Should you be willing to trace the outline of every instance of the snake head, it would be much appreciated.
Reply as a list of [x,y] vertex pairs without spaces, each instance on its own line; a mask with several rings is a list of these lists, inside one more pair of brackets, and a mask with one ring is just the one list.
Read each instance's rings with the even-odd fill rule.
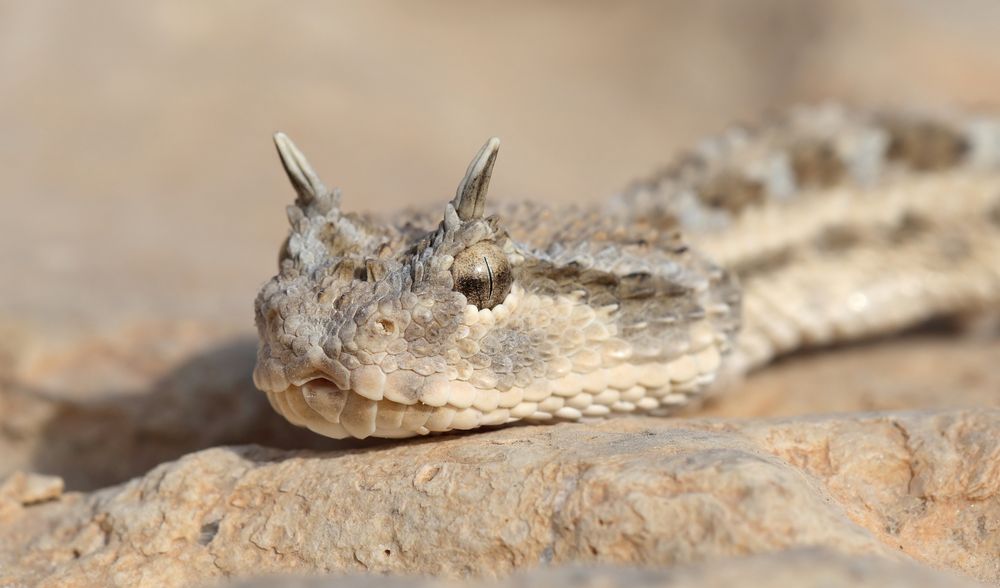
[[[732,300],[719,300],[721,273],[675,241],[674,233],[635,235],[634,222],[601,214],[598,209],[565,211],[528,207],[505,210],[506,228],[498,216],[486,216],[486,196],[500,141],[491,138],[473,159],[443,215],[413,215],[404,224],[380,223],[340,209],[338,192],[328,190],[287,136],[275,137],[280,157],[298,197],[288,211],[292,231],[281,250],[278,274],[263,287],[256,300],[256,322],[260,338],[254,381],[266,393],[275,409],[293,423],[331,437],[404,437],[522,420],[574,419],[678,404],[713,377],[719,363],[719,338],[732,314]],[[516,227],[522,234],[515,240],[509,232]]]
[[[475,384],[490,390],[490,397],[498,396],[496,378],[484,369],[491,361],[475,347],[493,313],[502,314],[513,295],[512,259],[516,249],[496,217],[484,216],[486,195],[500,140],[490,138],[473,160],[439,223],[431,227],[379,225],[360,215],[341,212],[339,192],[328,190],[306,159],[286,135],[274,135],[279,156],[298,197],[287,212],[292,229],[280,252],[278,274],[261,289],[254,308],[260,340],[254,382],[268,394],[275,408],[293,422],[332,437],[426,433],[430,414],[450,401],[468,405],[462,397],[475,399]],[[400,429],[407,407],[412,407],[408,429]]]

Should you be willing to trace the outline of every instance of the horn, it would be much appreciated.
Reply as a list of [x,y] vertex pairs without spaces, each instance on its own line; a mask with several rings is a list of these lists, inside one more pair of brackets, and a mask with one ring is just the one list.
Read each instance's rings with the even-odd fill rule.
[[486,142],[472,161],[469,166],[464,177],[457,190],[456,195],[452,203],[460,219],[466,221],[482,217],[484,213],[486,196],[493,167],[498,151],[500,143],[499,138],[493,137]]
[[326,200],[331,197],[331,193],[319,178],[308,161],[287,135],[279,132],[274,134],[273,139],[286,174],[298,195],[299,205],[306,205],[312,202]]

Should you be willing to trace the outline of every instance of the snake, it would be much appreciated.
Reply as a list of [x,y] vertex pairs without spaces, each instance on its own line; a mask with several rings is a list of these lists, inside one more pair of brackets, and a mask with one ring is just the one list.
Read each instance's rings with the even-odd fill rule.
[[554,203],[541,198],[520,202],[486,203],[500,142],[492,137],[474,157],[451,200],[441,209],[411,208],[387,215],[342,210],[340,190],[329,190],[295,144],[281,132],[273,140],[296,197],[286,211],[291,229],[280,249],[277,274],[264,284],[254,302],[259,342],[253,380],[276,411],[293,424],[332,438],[403,438],[517,423],[582,421],[640,413],[667,416],[748,373],[791,353],[898,332],[940,317],[979,316],[1000,308],[1000,120],[969,113],[861,110],[828,104],[795,107],[756,125],[735,125],[693,147],[667,166],[603,202]]

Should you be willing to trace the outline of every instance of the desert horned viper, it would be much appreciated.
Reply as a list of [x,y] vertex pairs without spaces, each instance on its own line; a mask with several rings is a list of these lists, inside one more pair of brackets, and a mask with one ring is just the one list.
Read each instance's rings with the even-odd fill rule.
[[872,113],[827,106],[797,109],[759,129],[736,128],[703,144],[661,174],[604,204],[565,206],[536,202],[499,206],[487,217],[486,194],[500,141],[492,138],[482,147],[443,213],[415,213],[386,220],[341,210],[339,192],[328,190],[293,143],[279,132],[274,141],[298,198],[288,209],[291,231],[280,252],[279,273],[263,286],[254,306],[260,341],[254,381],[287,420],[329,437],[403,437],[515,422],[577,420],[632,412],[667,413],[703,392],[721,373],[740,374],[790,351],[894,331],[937,316],[996,309],[1000,298],[1000,121],[969,116]]

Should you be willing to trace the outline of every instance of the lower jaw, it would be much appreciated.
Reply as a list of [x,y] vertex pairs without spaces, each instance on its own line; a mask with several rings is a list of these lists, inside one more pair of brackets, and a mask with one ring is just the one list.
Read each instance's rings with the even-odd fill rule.
[[353,392],[340,390],[331,384],[327,385],[311,382],[300,386],[291,386],[283,391],[266,393],[272,407],[294,425],[307,428],[318,434],[337,439],[377,437],[386,438],[405,438],[455,430],[469,430],[484,426],[499,425],[520,420],[523,412],[499,407],[487,412],[474,407],[434,406],[419,403],[407,405],[384,399],[376,402]]
[[[665,380],[662,373],[670,373],[649,365],[637,369],[635,374],[623,374],[604,391],[567,390],[564,385],[558,392],[548,392],[534,399],[530,393],[506,395],[503,402],[460,406],[448,404],[433,406],[419,402],[408,405],[385,399],[375,401],[351,391],[345,391],[328,381],[320,379],[267,394],[273,408],[293,424],[307,428],[318,434],[337,439],[377,437],[388,438],[405,438],[455,430],[466,430],[521,421],[540,422],[577,421],[642,411],[653,414],[668,414],[706,388],[714,379],[718,366],[716,357],[682,381]],[[656,376],[658,381],[644,384],[642,379]]]

